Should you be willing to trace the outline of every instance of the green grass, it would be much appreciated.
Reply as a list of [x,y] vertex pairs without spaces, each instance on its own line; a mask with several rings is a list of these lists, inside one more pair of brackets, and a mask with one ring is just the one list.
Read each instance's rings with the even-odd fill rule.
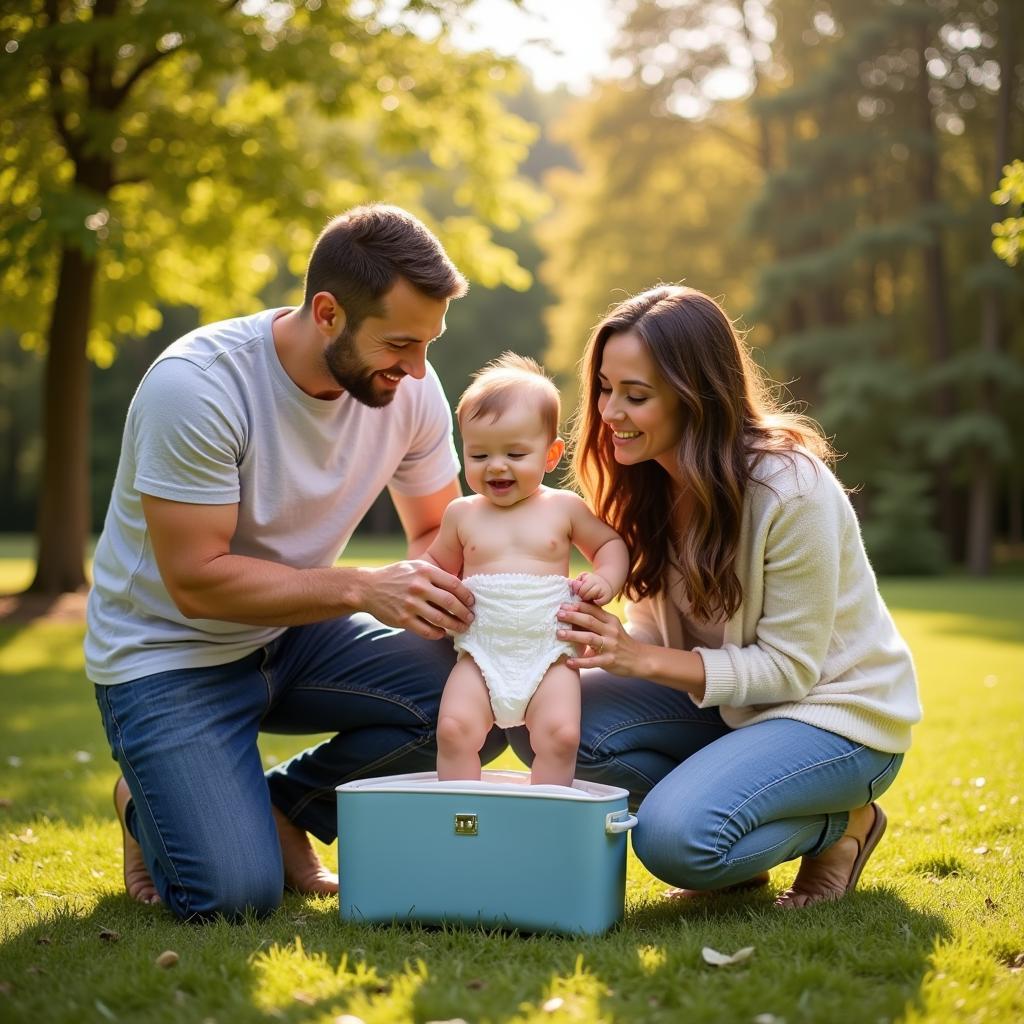
[[[680,911],[658,899],[663,887],[630,857],[625,923],[606,937],[583,939],[492,933],[466,928],[369,927],[340,923],[335,900],[291,897],[266,921],[196,927],[175,924],[163,910],[132,905],[121,892],[119,831],[109,804],[115,772],[82,668],[80,626],[48,623],[0,630],[0,1021],[285,1022],[324,1024],[352,1015],[368,1023],[462,1019],[469,1022],[711,1021],[860,1022],[1018,1021],[1024,1018],[1024,852],[1021,848],[1024,732],[1024,578],[983,581],[951,579],[884,582],[883,590],[918,661],[926,713],[903,771],[884,800],[891,826],[854,896],[839,904],[786,915],[772,911],[769,896],[725,899]],[[704,945],[727,952],[754,945],[754,957],[734,967],[712,968],[701,962]],[[295,738],[269,737],[262,748],[266,759],[286,757],[296,749]],[[175,950],[181,961],[166,971],[153,963],[163,950]],[[394,549],[356,550],[355,557],[386,560]],[[0,582],[31,571],[0,562]],[[773,886],[788,884],[793,866],[773,872]]]

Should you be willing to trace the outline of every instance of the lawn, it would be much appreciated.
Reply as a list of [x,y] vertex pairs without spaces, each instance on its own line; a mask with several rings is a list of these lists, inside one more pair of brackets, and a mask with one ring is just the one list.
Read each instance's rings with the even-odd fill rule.
[[[883,591],[918,659],[926,715],[902,774],[884,799],[891,829],[867,868],[858,893],[842,903],[784,915],[770,908],[771,896],[735,897],[681,911],[659,899],[663,887],[630,856],[625,924],[605,937],[584,939],[493,933],[467,928],[371,927],[340,923],[335,900],[291,896],[272,918],[237,925],[181,926],[161,910],[132,904],[122,895],[119,833],[109,802],[115,773],[81,664],[81,625],[58,623],[0,627],[0,1022],[294,1022],[298,1024],[417,1021],[524,1022],[857,1022],[1021,1021],[1024,1017],[1024,858],[1021,846],[1024,743],[1024,577],[988,580],[883,580]],[[0,548],[0,593],[26,582],[31,563],[16,545]],[[733,966],[711,967],[701,959],[703,946],[729,953],[752,945],[753,956]],[[269,737],[261,749],[268,762],[296,750],[295,738]],[[793,865],[773,872],[773,889],[790,882]],[[166,969],[155,962],[168,949],[180,959]],[[387,548],[356,553],[386,559]]]

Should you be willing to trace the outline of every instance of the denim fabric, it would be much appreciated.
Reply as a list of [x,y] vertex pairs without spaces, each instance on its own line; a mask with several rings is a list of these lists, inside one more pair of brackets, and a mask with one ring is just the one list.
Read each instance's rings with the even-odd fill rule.
[[[583,715],[577,777],[629,789],[640,820],[633,832],[633,849],[650,872],[670,884],[697,889],[719,888],[740,882],[785,861],[825,850],[845,832],[849,810],[866,804],[888,789],[903,762],[903,755],[877,751],[816,727],[790,719],[775,719],[731,731],[715,709],[700,709],[683,693],[639,679],[624,679],[599,670],[583,672]],[[530,756],[524,735],[517,733],[509,737],[520,756]]]
[[[180,918],[234,917],[247,910],[265,914],[281,903],[283,870],[271,802],[301,827],[327,842],[336,836],[335,786],[357,778],[435,769],[435,725],[441,690],[455,659],[451,643],[423,639],[360,615],[289,629],[260,651],[226,665],[160,673],[122,684],[95,688],[109,743],[132,792],[125,821],[142,848],[147,866],[163,902]],[[336,735],[264,773],[256,740],[260,731],[293,734],[332,732]],[[504,736],[495,729],[481,755],[488,761],[504,748]]]

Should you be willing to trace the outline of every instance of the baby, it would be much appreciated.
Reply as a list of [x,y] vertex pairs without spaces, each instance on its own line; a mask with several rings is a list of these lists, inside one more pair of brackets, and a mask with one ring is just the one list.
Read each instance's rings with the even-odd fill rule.
[[[475,596],[473,623],[453,640],[460,656],[446,683],[439,710],[437,771],[440,780],[481,778],[479,752],[493,724],[506,728],[526,724],[535,756],[530,782],[571,786],[579,738],[580,688],[578,672],[564,663],[576,650],[556,637],[556,614],[560,604],[582,600],[603,606],[622,588],[628,572],[628,550],[618,533],[595,516],[576,493],[543,486],[543,476],[558,464],[566,446],[557,435],[560,412],[559,391],[535,361],[509,352],[478,371],[455,410],[463,437],[466,478],[475,494],[455,500],[447,507],[438,534],[424,557],[462,580]],[[567,579],[570,552],[573,545],[589,560],[595,571]]]

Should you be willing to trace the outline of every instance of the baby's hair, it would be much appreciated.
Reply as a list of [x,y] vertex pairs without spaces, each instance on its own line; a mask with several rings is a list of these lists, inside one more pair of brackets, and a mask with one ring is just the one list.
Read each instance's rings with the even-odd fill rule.
[[525,391],[536,402],[537,410],[552,442],[557,437],[560,418],[560,397],[557,387],[538,362],[531,358],[508,351],[487,364],[473,375],[472,382],[463,393],[456,409],[456,414],[460,427],[466,422],[483,417],[496,421],[513,406],[522,403]]

